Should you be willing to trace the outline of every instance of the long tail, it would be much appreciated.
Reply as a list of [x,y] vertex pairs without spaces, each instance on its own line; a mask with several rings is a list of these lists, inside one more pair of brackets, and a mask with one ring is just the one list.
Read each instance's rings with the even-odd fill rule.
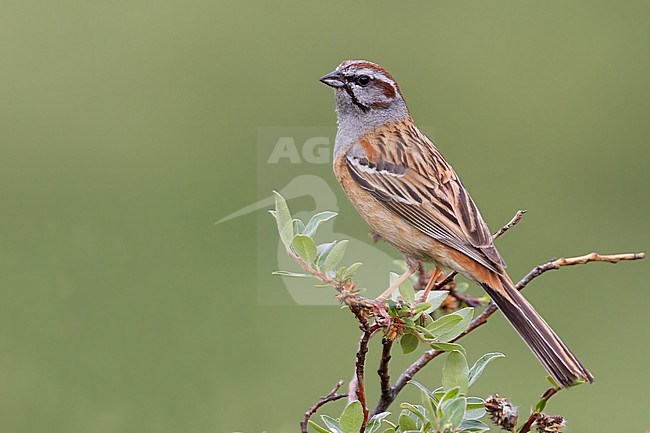
[[569,387],[580,381],[594,382],[594,378],[588,370],[583,366],[526,299],[521,295],[507,275],[499,275],[498,279],[501,287],[489,287],[499,285],[495,282],[491,284],[484,283],[480,284],[545,368],[558,385],[565,387]]

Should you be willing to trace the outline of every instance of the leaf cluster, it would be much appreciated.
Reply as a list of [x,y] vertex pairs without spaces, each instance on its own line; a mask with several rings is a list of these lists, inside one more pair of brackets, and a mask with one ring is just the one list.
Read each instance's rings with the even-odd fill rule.
[[299,260],[304,269],[307,273],[300,273],[282,270],[276,271],[272,274],[288,277],[308,277],[320,274],[332,283],[351,279],[363,263],[358,262],[348,266],[338,266],[344,257],[349,240],[341,240],[317,244],[314,239],[319,227],[324,223],[336,217],[337,213],[329,211],[324,211],[316,214],[306,224],[299,219],[293,218],[284,198],[279,193],[275,192],[275,209],[270,211],[276,220],[280,237],[288,252],[291,256]]
[[[364,432],[373,433],[381,431],[385,433],[450,433],[454,432],[467,433],[484,432],[489,430],[488,426],[480,420],[486,415],[485,402],[482,398],[468,395],[469,389],[481,375],[490,361],[505,355],[498,353],[488,353],[479,358],[470,369],[463,351],[453,350],[448,354],[443,369],[442,386],[432,391],[417,381],[408,382],[419,388],[421,395],[421,404],[402,403],[400,412],[396,423],[389,421],[390,412],[382,412],[369,419]],[[362,426],[363,412],[359,401],[352,401],[344,410],[338,419],[325,415],[320,416],[325,427],[310,420],[309,425],[318,433],[358,433]]]

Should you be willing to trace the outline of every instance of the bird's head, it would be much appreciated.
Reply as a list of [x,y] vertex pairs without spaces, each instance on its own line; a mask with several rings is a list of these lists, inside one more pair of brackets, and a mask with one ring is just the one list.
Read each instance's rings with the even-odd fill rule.
[[321,77],[320,81],[335,89],[336,107],[339,119],[343,116],[351,116],[365,118],[379,117],[383,120],[396,120],[409,117],[408,110],[397,83],[385,69],[374,63],[363,60],[350,60],[342,62],[334,71]]

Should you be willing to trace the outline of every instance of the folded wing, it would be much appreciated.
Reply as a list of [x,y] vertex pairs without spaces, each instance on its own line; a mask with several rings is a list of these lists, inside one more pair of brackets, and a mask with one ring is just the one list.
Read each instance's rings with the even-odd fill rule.
[[[352,178],[360,187],[366,190],[386,208],[425,234],[469,256],[487,268],[499,273],[505,264],[492,242],[492,236],[473,201],[453,170],[428,138],[415,127],[399,124],[390,126],[388,130],[373,133],[361,139],[346,155],[347,167]],[[388,143],[386,136],[398,142]],[[417,146],[424,148],[417,151],[412,150]]]

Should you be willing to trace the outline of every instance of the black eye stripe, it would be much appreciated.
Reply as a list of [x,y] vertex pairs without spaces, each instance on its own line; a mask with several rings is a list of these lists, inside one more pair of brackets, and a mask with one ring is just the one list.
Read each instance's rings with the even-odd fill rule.
[[366,86],[375,78],[368,75],[364,74],[361,75],[345,75],[344,77],[347,82],[357,84],[361,86]]

